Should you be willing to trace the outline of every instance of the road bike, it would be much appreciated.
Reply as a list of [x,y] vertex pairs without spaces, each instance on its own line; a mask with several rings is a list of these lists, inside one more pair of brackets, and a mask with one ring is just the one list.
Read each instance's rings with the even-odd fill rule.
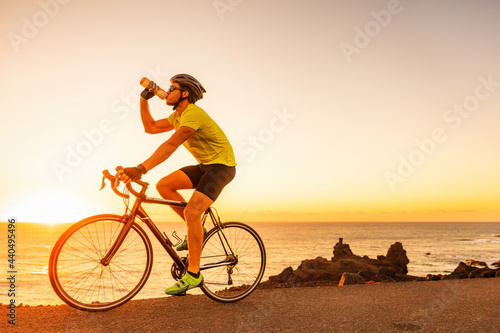
[[[186,202],[147,197],[146,193],[149,183],[139,180],[132,181],[141,187],[140,191],[136,191],[129,182],[122,191],[116,189],[121,182],[116,175],[111,175],[108,170],[104,170],[101,190],[105,185],[105,179],[108,179],[114,192],[124,198],[126,208],[124,215],[107,214],[91,216],[76,223],[63,233],[53,247],[49,261],[49,278],[55,293],[67,304],[78,309],[88,311],[106,311],[122,305],[131,299],[142,289],[149,277],[153,263],[153,250],[150,239],[139,223],[144,223],[173,260],[170,272],[174,279],[178,280],[186,273],[188,265],[188,256],[180,257],[167,235],[159,230],[142,206],[143,203],[185,207]],[[205,227],[211,222],[213,227],[205,234],[201,256],[200,269],[204,279],[201,289],[205,295],[216,301],[227,303],[241,300],[253,292],[263,277],[266,263],[266,254],[264,245],[260,237],[254,229],[247,225],[239,222],[228,222],[222,223],[216,210],[210,206],[202,216],[202,222]],[[135,202],[129,210],[129,193],[133,194]],[[173,232],[178,244],[183,241]]]

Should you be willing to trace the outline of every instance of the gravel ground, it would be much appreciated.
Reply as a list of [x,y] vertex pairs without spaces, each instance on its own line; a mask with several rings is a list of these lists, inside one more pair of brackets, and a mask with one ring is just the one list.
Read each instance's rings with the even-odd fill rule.
[[500,278],[478,279],[360,285],[339,287],[335,286],[269,289],[259,289],[242,301],[231,304],[216,303],[203,295],[134,300],[116,309],[105,312],[91,313],[80,311],[65,305],[57,306],[21,307],[16,310],[16,327],[7,324],[6,307],[2,307],[0,331],[37,332],[126,332],[134,331],[149,332],[155,331],[174,332],[333,332],[500,332]]

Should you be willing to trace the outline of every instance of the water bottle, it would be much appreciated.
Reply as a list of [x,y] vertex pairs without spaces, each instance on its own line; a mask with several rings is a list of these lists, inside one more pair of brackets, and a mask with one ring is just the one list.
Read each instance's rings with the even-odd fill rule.
[[[167,92],[162,89],[158,86],[158,87],[154,92],[154,94],[163,100],[166,99],[167,95]],[[151,81],[148,78],[144,77],[140,80],[140,84],[145,88],[147,88]]]

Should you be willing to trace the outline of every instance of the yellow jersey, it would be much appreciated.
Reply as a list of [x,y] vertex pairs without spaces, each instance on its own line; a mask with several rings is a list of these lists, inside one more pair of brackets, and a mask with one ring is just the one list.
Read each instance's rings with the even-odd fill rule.
[[186,148],[200,164],[208,165],[211,164],[221,164],[232,167],[236,165],[233,149],[225,134],[215,121],[201,108],[194,104],[189,104],[179,117],[178,112],[173,112],[167,119],[176,130],[183,125],[193,129],[195,133],[183,143]]

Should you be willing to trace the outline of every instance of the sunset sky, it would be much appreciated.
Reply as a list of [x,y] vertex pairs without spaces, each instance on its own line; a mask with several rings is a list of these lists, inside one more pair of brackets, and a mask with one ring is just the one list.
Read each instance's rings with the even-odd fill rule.
[[[198,104],[218,122],[233,145],[238,163],[237,175],[215,204],[224,220],[263,221],[500,221],[500,1],[338,1],[316,0],[263,1],[223,0],[157,1],[0,0],[0,63],[2,78],[0,85],[0,156],[0,222],[16,216],[19,221],[52,223],[77,220],[95,213],[123,213],[123,202],[108,188],[100,192],[101,171],[118,165],[133,166],[144,161],[170,134],[146,135],[139,116],[140,79],[145,75],[167,89],[171,75],[188,72],[200,80],[208,91]],[[163,176],[183,166],[197,163],[183,146],[167,161],[142,178],[151,184],[149,196],[158,196],[154,184]],[[173,111],[156,97],[150,103],[154,118],[165,118]],[[178,218],[166,207],[147,206],[158,220],[174,221]]]

